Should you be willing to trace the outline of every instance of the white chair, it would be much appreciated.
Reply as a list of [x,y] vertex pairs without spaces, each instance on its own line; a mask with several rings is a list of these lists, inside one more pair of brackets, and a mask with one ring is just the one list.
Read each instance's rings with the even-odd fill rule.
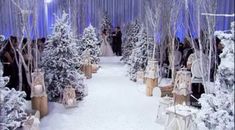
[[173,98],[167,96],[165,97],[160,98],[157,112],[156,119],[155,121],[158,123],[164,124],[167,118],[165,117],[167,117],[166,113],[166,109],[171,106],[173,105]]
[[159,87],[154,87],[153,92],[153,96],[157,98],[161,98],[161,91]]
[[172,106],[166,109],[167,119],[166,123],[165,124],[165,130],[191,130],[191,129],[193,126],[193,118],[196,114],[198,111],[198,109],[191,107],[183,105],[175,105],[177,106]]

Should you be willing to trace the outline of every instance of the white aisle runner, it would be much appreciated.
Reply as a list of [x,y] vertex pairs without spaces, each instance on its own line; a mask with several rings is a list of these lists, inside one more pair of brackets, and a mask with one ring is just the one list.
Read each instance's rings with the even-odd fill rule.
[[42,119],[41,124],[41,130],[163,130],[162,126],[153,122],[155,121],[157,105],[157,100],[152,97],[146,97],[144,91],[139,90],[145,90],[141,86],[131,81],[125,76],[126,72],[124,65],[119,62],[120,58],[116,57],[106,57],[101,59],[101,67],[97,74],[94,74],[92,78],[86,81],[88,86],[88,96],[84,98],[83,102],[80,102],[78,107],[66,110],[62,105],[54,103],[49,103],[50,111],[49,115]]

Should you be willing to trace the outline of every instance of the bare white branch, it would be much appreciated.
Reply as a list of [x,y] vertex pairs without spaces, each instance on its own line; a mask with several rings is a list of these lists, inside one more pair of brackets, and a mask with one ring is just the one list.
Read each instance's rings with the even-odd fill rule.
[[201,15],[206,16],[210,16],[223,17],[235,17],[235,14],[221,14],[207,13],[201,13]]

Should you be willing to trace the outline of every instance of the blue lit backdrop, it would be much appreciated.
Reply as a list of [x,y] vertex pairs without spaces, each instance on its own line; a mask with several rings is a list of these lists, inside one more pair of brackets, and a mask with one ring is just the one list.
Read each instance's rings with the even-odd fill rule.
[[[107,11],[112,21],[113,26],[119,26],[124,27],[125,24],[139,17],[143,17],[144,13],[143,6],[143,0],[43,0],[35,0],[32,2],[34,0],[18,0],[20,4],[24,7],[25,3],[34,4],[36,7],[37,16],[36,27],[31,32],[31,37],[45,37],[51,33],[51,27],[55,19],[53,15],[54,14],[60,15],[63,9],[70,14],[71,23],[76,34],[81,34],[82,30],[91,23],[94,26],[98,28],[100,21],[100,13],[103,11]],[[0,0],[0,34],[6,35],[7,38],[10,35],[18,35],[20,30],[19,26],[19,13],[15,7],[10,0]],[[217,13],[234,13],[234,0],[217,0],[218,2]],[[217,17],[216,30],[225,30],[229,29],[230,23],[234,18]],[[178,19],[177,30],[177,36],[182,40],[186,34],[185,29],[182,25],[185,15],[182,9]],[[195,30],[192,29],[192,34],[195,34]],[[33,24],[32,20],[29,24]]]

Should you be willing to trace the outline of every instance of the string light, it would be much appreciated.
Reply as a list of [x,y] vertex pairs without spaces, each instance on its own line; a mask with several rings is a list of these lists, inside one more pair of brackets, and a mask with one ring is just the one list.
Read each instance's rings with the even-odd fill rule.
[[45,3],[48,4],[52,2],[52,0],[45,0]]

